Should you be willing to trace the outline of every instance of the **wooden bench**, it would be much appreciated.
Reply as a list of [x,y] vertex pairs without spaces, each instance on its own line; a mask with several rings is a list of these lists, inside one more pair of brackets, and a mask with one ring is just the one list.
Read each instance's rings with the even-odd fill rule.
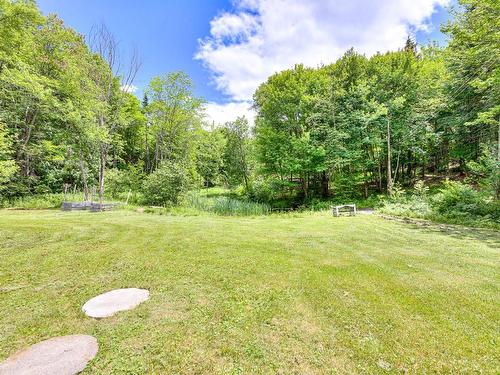
[[337,217],[338,217],[344,212],[348,212],[350,216],[355,216],[357,211],[356,210],[356,205],[354,204],[348,204],[344,205],[332,206],[332,214]]

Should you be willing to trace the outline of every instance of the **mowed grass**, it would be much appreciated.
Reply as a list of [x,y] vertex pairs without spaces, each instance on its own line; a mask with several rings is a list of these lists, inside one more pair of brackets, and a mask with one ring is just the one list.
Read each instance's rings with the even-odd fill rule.
[[[277,374],[434,373],[499,373],[499,275],[500,235],[494,232],[463,229],[453,230],[399,223],[372,216],[334,218],[325,212],[242,218],[213,216],[163,216],[122,211],[93,214],[52,211],[0,211],[0,361],[22,348],[54,336],[72,334],[92,334],[99,340],[99,353],[83,373],[90,374]],[[150,299],[135,309],[101,320],[87,318],[80,308],[90,298],[105,291],[124,287],[147,288],[151,293]]]

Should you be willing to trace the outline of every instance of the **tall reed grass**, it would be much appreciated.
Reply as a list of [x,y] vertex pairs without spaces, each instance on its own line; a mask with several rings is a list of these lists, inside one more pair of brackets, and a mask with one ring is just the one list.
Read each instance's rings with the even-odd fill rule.
[[270,213],[271,209],[269,205],[241,200],[223,196],[209,197],[201,195],[196,192],[191,192],[186,197],[186,203],[188,207],[191,207],[201,211],[210,212],[220,215],[229,216],[243,216],[262,215],[266,215]]

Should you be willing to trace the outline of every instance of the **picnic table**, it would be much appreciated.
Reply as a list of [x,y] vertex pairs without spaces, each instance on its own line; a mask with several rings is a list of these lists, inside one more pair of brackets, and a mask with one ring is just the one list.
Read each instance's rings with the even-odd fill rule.
[[342,205],[332,206],[332,214],[337,217],[338,217],[344,212],[348,212],[350,216],[355,216],[357,211],[356,210],[356,205],[354,204],[344,204],[346,205]]

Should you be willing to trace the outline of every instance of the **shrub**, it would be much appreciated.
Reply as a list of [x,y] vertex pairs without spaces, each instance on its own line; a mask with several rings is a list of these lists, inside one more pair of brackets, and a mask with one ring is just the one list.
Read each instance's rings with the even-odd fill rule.
[[401,193],[386,200],[380,210],[380,211],[391,215],[429,219],[442,222],[496,228],[500,227],[500,201],[492,199],[490,195],[483,193],[477,191],[470,186],[459,182],[449,182],[447,181],[437,194],[431,196],[422,184],[417,184],[413,194],[405,194]]
[[106,193],[113,197],[117,197],[119,193],[123,192],[125,188],[124,175],[123,171],[116,169],[110,169],[106,171],[105,182],[105,189]]
[[114,198],[119,198],[124,195],[126,196],[129,191],[134,192],[134,197],[141,188],[142,182],[144,178],[144,174],[142,164],[137,165],[131,165],[126,169],[122,170],[116,169],[111,169],[106,172],[106,177],[105,181],[107,194]]
[[484,217],[487,219],[500,220],[500,202],[497,200],[492,200],[474,189],[468,185],[458,182],[446,182],[444,188],[432,198],[431,203],[435,211],[439,214],[453,218],[465,217],[474,218]]
[[477,184],[487,191],[490,191],[496,199],[500,199],[500,161],[498,157],[496,144],[488,146],[484,145],[482,150],[482,154],[478,161],[471,161],[466,165],[469,173],[467,180],[473,184]]
[[148,176],[143,185],[144,202],[154,205],[160,205],[165,206],[179,203],[179,199],[188,189],[190,185],[190,176],[188,172],[181,164],[170,162],[164,162],[157,170]]
[[477,192],[469,186],[458,182],[448,182],[445,182],[444,188],[440,189],[440,192],[433,197],[432,204],[437,213],[442,214],[446,214],[455,211],[464,211],[466,212],[478,203],[479,198]]

